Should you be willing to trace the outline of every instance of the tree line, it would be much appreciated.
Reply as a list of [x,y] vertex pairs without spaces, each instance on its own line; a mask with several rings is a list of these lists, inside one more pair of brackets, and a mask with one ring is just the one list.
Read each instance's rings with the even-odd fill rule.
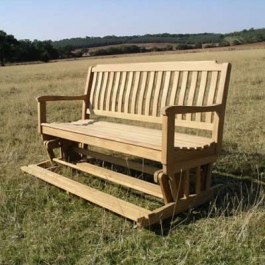
[[[167,33],[159,34],[153,34],[126,36],[117,36],[113,35],[102,37],[90,37],[65,39],[58,41],[50,41],[52,40],[42,41],[36,40],[32,41],[28,40],[18,40],[12,35],[0,30],[0,61],[1,65],[5,65],[5,63],[39,61],[47,62],[50,60],[75,57],[79,57],[89,53],[90,56],[105,55],[127,53],[134,53],[150,51],[151,50],[141,46],[139,44],[148,43],[172,43],[164,48],[153,47],[153,51],[179,49],[186,49],[208,47],[225,46],[259,42],[265,41],[265,28],[261,29],[252,29],[245,29],[241,31],[224,34],[209,33],[193,34],[171,34]],[[98,47],[120,44],[120,47],[111,47],[93,50],[89,52],[89,48]]]
[[28,40],[18,40],[12,35],[10,35],[3,31],[0,31],[0,60],[2,67],[7,62],[11,63],[14,62],[23,62],[38,61],[42,61],[46,62],[52,59],[56,59],[60,57],[59,51],[60,49],[55,48],[52,43],[52,41],[40,41],[36,40],[32,41]]
[[204,44],[219,43],[220,46],[225,46],[237,44],[255,43],[256,42],[265,41],[265,28],[259,29],[254,29],[252,28],[248,30],[246,29],[238,32],[234,32],[226,34],[209,33],[189,34],[168,34],[170,33],[156,34],[137,35],[129,36],[117,36],[113,35],[101,37],[93,37],[77,38],[65,39],[58,41],[53,42],[54,47],[60,47],[71,46],[75,48],[87,48],[96,47],[119,44],[154,43],[172,43],[180,45],[188,45],[197,47],[201,47],[203,43]]

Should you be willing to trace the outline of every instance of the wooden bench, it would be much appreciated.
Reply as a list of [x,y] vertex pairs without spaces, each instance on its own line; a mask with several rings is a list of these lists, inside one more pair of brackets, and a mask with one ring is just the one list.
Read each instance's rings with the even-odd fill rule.
[[[134,221],[141,226],[147,226],[158,222],[173,215],[212,200],[215,188],[211,183],[211,177],[212,165],[216,160],[221,148],[226,101],[231,67],[229,63],[217,63],[213,61],[198,61],[194,62],[170,62],[148,63],[112,64],[89,67],[84,96],[42,96],[38,98],[38,127],[48,152],[51,163],[45,162],[35,165],[23,166],[22,170],[74,194]],[[57,165],[64,165],[136,191],[142,193],[151,195],[161,200],[162,205],[155,210],[151,211],[115,197],[55,173],[52,168]],[[83,102],[82,120],[64,123],[48,123],[46,119],[46,101],[77,100]],[[96,165],[89,162],[91,157],[153,175],[153,181],[149,182],[102,167]],[[140,162],[121,159],[94,149],[92,147],[102,148],[142,159]],[[60,156],[56,158],[54,151],[57,147],[61,149]],[[110,117],[112,121],[101,119],[100,116]],[[119,122],[123,120],[127,120],[126,124]],[[150,161],[155,161],[155,163],[146,163]]]

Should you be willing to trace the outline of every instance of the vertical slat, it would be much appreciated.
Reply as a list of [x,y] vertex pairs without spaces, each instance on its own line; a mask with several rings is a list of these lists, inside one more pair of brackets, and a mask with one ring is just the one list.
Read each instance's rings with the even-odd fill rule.
[[38,113],[38,132],[42,134],[41,123],[45,123],[46,121],[46,101],[41,101],[37,103]]
[[132,72],[129,73],[129,74],[127,86],[125,98],[124,105],[124,112],[127,113],[129,112],[129,108],[130,102],[129,100],[131,91],[132,91],[132,85],[133,77],[134,73]]
[[220,79],[218,83],[218,89],[216,103],[218,104],[222,104],[223,108],[222,112],[218,115],[214,112],[214,122],[213,120],[214,126],[212,136],[218,144],[216,150],[217,148],[217,152],[220,152],[222,140],[224,121],[224,112],[227,98],[228,88],[231,70],[231,64],[229,63],[224,63],[221,70],[220,75]]
[[[217,71],[213,71],[212,74],[211,78],[210,87],[209,93],[207,101],[207,105],[212,105],[214,102],[214,97],[217,87],[217,83],[218,73]],[[212,118],[212,113],[206,113],[206,122],[211,122]]]
[[135,114],[136,112],[136,101],[138,89],[140,77],[140,72],[138,71],[137,73],[136,71],[134,83],[132,88],[132,92],[131,107],[131,113]]
[[118,89],[120,81],[120,77],[121,73],[119,72],[117,72],[116,75],[115,83],[112,96],[111,103],[111,111],[115,111],[116,102]]
[[110,75],[107,89],[106,98],[105,110],[110,111],[111,109],[111,103],[110,98],[112,93],[112,89],[114,84],[114,72],[110,72]]
[[209,190],[211,186],[211,180],[212,172],[213,164],[211,163],[207,165],[206,172],[206,190]]
[[139,97],[137,101],[138,105],[137,113],[140,114],[142,114],[143,103],[143,99],[146,86],[147,80],[147,72],[143,72],[142,78],[141,82],[140,91]]
[[89,117],[89,113],[88,115],[87,110],[89,107],[90,97],[91,87],[93,79],[93,75],[92,68],[93,68],[92,66],[88,68],[88,72],[86,82],[85,88],[84,95],[86,95],[86,100],[83,102],[82,107],[82,119],[88,119]]
[[166,103],[169,91],[169,86],[170,82],[171,72],[167,71],[165,75],[165,79],[164,84],[162,90],[162,96],[160,109],[161,108],[166,106]]
[[94,73],[92,72],[93,66],[92,66],[88,68],[87,78],[86,81],[84,94],[86,95],[90,94],[91,90],[91,76],[92,78]]
[[119,91],[117,101],[118,99],[118,112],[121,112],[122,110],[122,102],[125,89],[126,80],[127,76],[127,72],[123,72],[122,74],[122,78],[121,85],[119,87]]
[[184,176],[184,181],[183,183],[184,195],[187,199],[188,198],[190,193],[190,179],[189,170],[186,170],[183,172]]
[[179,72],[176,71],[174,74],[173,85],[172,83],[172,88],[171,92],[169,105],[175,105],[175,100],[177,92],[178,85],[179,79]]
[[104,76],[104,79],[103,84],[99,92],[99,109],[102,110],[103,110],[104,102],[106,97],[105,96],[106,89],[108,81],[109,72],[106,72]]
[[146,97],[145,108],[145,112],[144,110],[145,115],[149,115],[150,111],[151,99],[152,92],[154,84],[154,81],[155,73],[153,70],[150,74],[148,85]]
[[222,70],[220,74],[221,74],[221,75],[218,88],[217,92],[216,103],[216,104],[220,104],[224,102],[221,101],[224,99],[223,95],[225,87],[226,77],[226,72],[225,74],[226,69],[224,70]]
[[157,116],[158,104],[159,96],[161,88],[161,84],[162,80],[163,72],[159,71],[157,74],[156,87],[155,86],[153,105],[152,116]]
[[[191,86],[190,87],[187,103],[188,106],[192,106],[193,104],[194,99],[195,95],[196,86],[198,77],[198,72],[196,71],[197,72],[192,72]],[[192,115],[191,114],[187,114],[186,116],[186,120],[191,120]]]
[[[183,73],[181,86],[180,93],[178,98],[177,105],[183,106],[184,104],[185,93],[186,91],[188,79],[188,71],[184,71]],[[181,119],[182,117],[182,115],[181,114],[177,114],[176,117],[177,119]]]
[[176,191],[171,193],[173,193],[175,195],[173,196],[176,200],[182,198],[184,194],[183,185],[184,178],[183,177],[182,172],[180,172],[175,174],[176,186]]
[[97,83],[97,87],[95,89],[95,95],[93,99],[93,103],[94,109],[98,109],[99,105],[98,107],[99,92],[102,86],[102,84],[103,74],[105,73],[101,72],[99,74],[99,78]]
[[[202,73],[200,85],[199,90],[198,96],[196,104],[198,106],[202,106],[203,102],[203,100],[205,92],[207,80],[207,71],[203,71]],[[202,117],[201,113],[196,113],[195,116],[195,120],[197,121],[201,121],[201,115]]]
[[97,72],[95,72],[94,75],[91,89],[90,96],[89,111],[91,114],[91,109],[94,109],[94,104],[95,92],[96,84],[97,86],[98,76],[99,76]]
[[201,192],[201,170],[199,165],[197,168],[196,166],[195,179],[195,193],[198,194]]

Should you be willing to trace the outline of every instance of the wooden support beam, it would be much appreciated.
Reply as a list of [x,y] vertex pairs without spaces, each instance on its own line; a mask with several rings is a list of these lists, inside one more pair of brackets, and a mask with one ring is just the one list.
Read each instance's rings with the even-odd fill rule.
[[[37,165],[21,166],[21,170],[60,188],[80,197],[93,203],[116,213],[134,221],[141,227],[146,227],[162,221],[179,213],[198,206],[207,202],[212,199],[216,190],[220,185],[212,187],[207,191],[204,191],[197,195],[191,195],[187,198],[182,198],[175,202],[172,202],[152,211],[143,208],[110,195],[87,186],[46,169]],[[39,164],[45,166],[47,162]]]
[[100,178],[119,185],[148,194],[162,199],[163,198],[159,185],[151,183],[123,174],[94,165],[93,165],[89,163],[83,162],[75,164],[71,163],[58,159],[54,158],[53,161],[59,164],[61,164],[93,175]]
[[21,170],[60,188],[69,192],[93,203],[116,213],[134,221],[136,221],[151,213],[151,211],[145,209],[105,193],[92,188],[80,183],[48,170],[40,167],[36,165],[31,165],[27,166],[22,166]]
[[160,223],[164,220],[177,214],[188,210],[196,207],[205,203],[209,201],[213,198],[215,192],[220,186],[220,185],[212,187],[210,190],[201,193],[197,195],[191,196],[187,199],[183,198],[178,200],[177,202],[173,202],[159,208],[151,212],[147,217],[143,217],[138,219],[137,222],[140,226],[146,227],[156,223]]
[[101,160],[117,165],[122,166],[126,168],[132,169],[137,171],[146,173],[152,175],[158,170],[159,170],[159,168],[135,161],[127,160],[129,159],[124,159],[117,157],[112,156],[100,153],[93,151],[75,147],[73,150],[74,151],[80,154],[93,157],[94,158]]

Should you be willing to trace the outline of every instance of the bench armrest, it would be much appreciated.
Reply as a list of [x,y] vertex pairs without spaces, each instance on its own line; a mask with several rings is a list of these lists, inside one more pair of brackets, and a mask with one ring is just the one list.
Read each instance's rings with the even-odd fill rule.
[[36,98],[36,99],[38,103],[38,130],[41,134],[41,123],[45,123],[46,121],[46,102],[52,101],[56,101],[77,100],[83,100],[83,101],[87,100],[87,95],[69,96],[55,96],[50,95],[46,96],[41,96]]
[[213,104],[215,105],[201,106],[178,106],[176,105],[168,106],[162,109],[162,115],[169,115],[184,114],[190,113],[209,112],[220,112],[223,106],[220,104]]
[[74,100],[85,100],[87,99],[87,95],[70,96],[51,96],[47,95],[49,96],[41,96],[36,98],[37,102],[42,102],[53,101],[57,101]]
[[222,113],[224,106],[221,104],[214,104],[216,105],[202,106],[178,106],[174,105],[172,106],[168,106],[163,109],[162,110],[162,164],[164,165],[171,164],[173,163],[172,159],[174,151],[175,125],[175,115],[180,114],[194,113],[207,112],[216,112],[218,116]]

